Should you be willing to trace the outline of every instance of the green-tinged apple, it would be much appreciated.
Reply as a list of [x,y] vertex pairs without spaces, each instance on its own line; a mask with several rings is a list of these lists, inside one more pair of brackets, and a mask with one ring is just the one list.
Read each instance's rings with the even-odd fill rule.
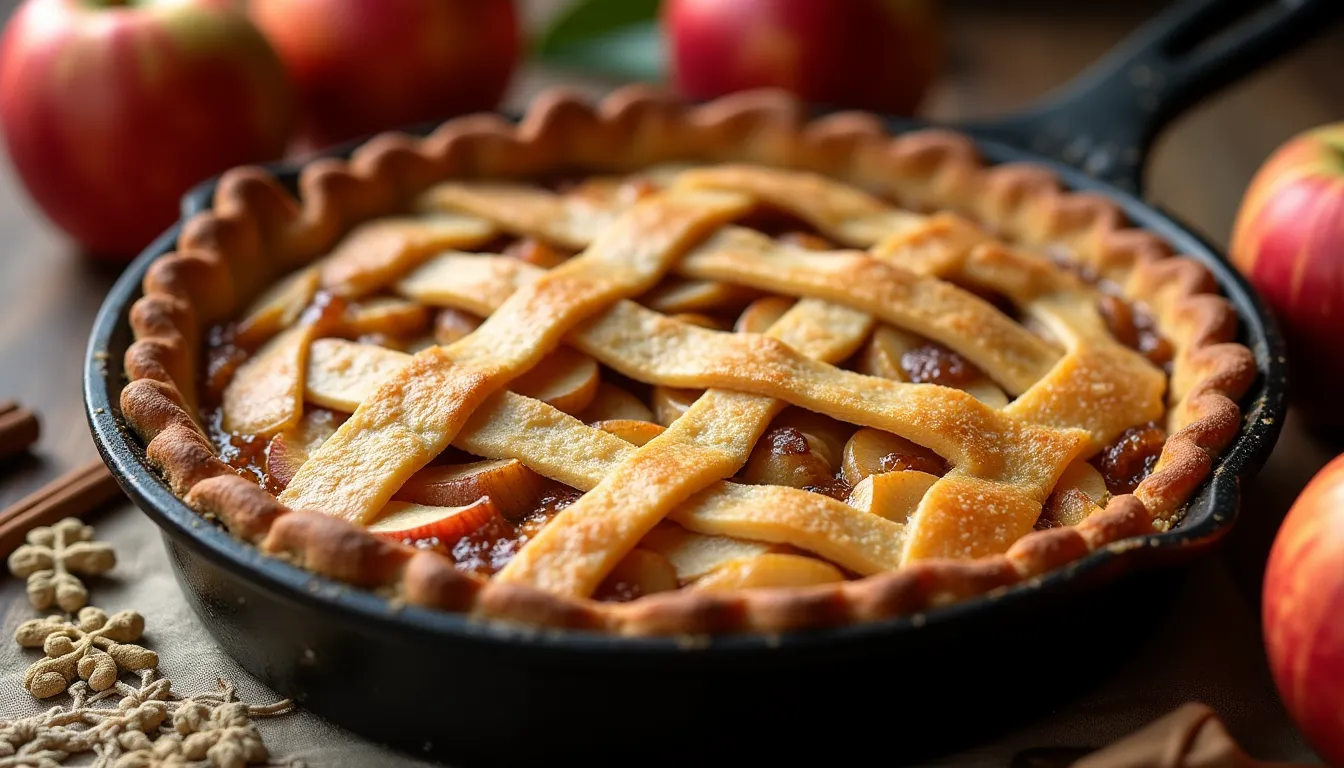
[[497,107],[518,63],[521,36],[513,0],[251,0],[249,13],[278,50],[298,91],[301,107],[301,148],[313,149],[382,130]]
[[1344,428],[1344,401],[1338,396],[1344,385],[1344,148],[1344,123],[1316,128],[1296,136],[1275,151],[1256,174],[1243,199],[1236,221],[1231,248],[1232,260],[1270,305],[1286,337],[1292,371],[1291,392],[1295,403],[1305,411],[1309,425],[1318,428]]
[[222,0],[26,0],[7,24],[0,47],[0,119],[9,156],[31,197],[48,217],[94,256],[121,261],[133,255],[177,218],[179,197],[193,185],[232,166],[279,158],[292,128],[292,105],[281,61],[246,16]]
[[903,115],[913,114],[940,70],[944,54],[936,0],[846,0],[826,3],[815,0],[665,0],[661,16],[668,41],[673,79],[678,89],[690,98],[705,99],[735,91],[763,87],[780,87],[812,102]]
[[1275,538],[1266,569],[1263,594],[1263,628],[1271,670],[1284,703],[1305,737],[1330,765],[1344,765],[1344,454],[1334,459],[1314,477],[1294,503]]

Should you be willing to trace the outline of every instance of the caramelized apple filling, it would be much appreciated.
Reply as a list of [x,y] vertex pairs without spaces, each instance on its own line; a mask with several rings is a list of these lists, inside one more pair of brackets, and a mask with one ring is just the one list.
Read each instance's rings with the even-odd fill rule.
[[1171,363],[1174,352],[1172,344],[1161,335],[1150,315],[1140,307],[1110,293],[1103,293],[1098,305],[1101,314],[1113,336],[1124,345],[1141,353],[1156,366],[1163,369]]
[[1155,422],[1128,429],[1099,453],[1094,462],[1104,479],[1107,488],[1111,494],[1131,493],[1149,475],[1156,464],[1166,440],[1164,432]]
[[954,351],[934,342],[929,342],[903,353],[900,362],[910,381],[917,383],[931,383],[960,389],[984,376],[977,368]]
[[520,517],[508,518],[500,514],[494,515],[484,524],[455,540],[441,540],[435,537],[414,540],[406,542],[418,547],[435,549],[451,557],[459,569],[481,576],[490,576],[505,567],[527,541],[560,511],[574,502],[581,495],[576,491],[554,483],[540,498],[535,509]]

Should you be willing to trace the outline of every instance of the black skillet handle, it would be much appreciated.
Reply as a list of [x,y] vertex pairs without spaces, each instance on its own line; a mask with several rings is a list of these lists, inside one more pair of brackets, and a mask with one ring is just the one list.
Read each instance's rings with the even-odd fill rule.
[[958,126],[964,131],[1061,160],[1126,191],[1140,193],[1143,180],[1143,161],[1154,138],[1169,121],[1196,102],[1274,60],[1329,26],[1329,22],[1344,9],[1344,0],[1180,0],[1139,28],[1103,59],[1037,105],[998,121]]

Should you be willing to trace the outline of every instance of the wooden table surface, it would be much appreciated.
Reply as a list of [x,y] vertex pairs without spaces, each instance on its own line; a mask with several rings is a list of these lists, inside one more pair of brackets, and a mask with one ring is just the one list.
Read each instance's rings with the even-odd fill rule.
[[[43,435],[32,456],[14,460],[0,470],[0,505],[5,505],[66,469],[96,456],[81,407],[81,360],[92,319],[119,269],[86,261],[32,206],[7,162],[0,169],[0,389],[0,399],[13,398],[41,413]],[[1274,65],[1211,98],[1176,121],[1159,140],[1150,158],[1148,197],[1221,246],[1226,245],[1241,192],[1266,154],[1299,130],[1344,118],[1344,91],[1335,75],[1344,70],[1344,29],[1335,28]],[[925,115],[941,120],[1007,113],[1071,77],[1105,51],[1163,3],[1153,1],[1062,4],[1032,0],[948,2],[949,69],[926,104]],[[1230,546],[1240,562],[1259,562],[1277,522],[1300,487],[1335,450],[1309,438],[1291,417],[1272,460],[1248,490],[1243,519]],[[516,107],[546,84],[561,81],[598,94],[610,85],[602,80],[528,67],[517,80],[508,101]],[[526,6],[532,19],[545,17],[554,3],[535,0]],[[1242,585],[1253,594],[1258,576],[1254,564],[1241,573]],[[0,17],[8,18],[17,0],[0,0]]]

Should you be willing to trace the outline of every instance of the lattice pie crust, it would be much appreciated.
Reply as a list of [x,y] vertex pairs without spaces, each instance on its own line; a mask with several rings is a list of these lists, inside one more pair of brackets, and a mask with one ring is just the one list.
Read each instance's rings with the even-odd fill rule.
[[[130,317],[136,340],[127,353],[122,411],[177,496],[263,551],[324,575],[416,604],[502,620],[630,635],[795,630],[904,615],[1015,584],[1125,539],[1171,526],[1241,424],[1238,402],[1256,372],[1250,352],[1234,341],[1237,318],[1206,270],[1147,232],[1128,227],[1116,205],[1100,196],[1063,192],[1047,170],[1027,165],[985,166],[967,138],[939,130],[888,136],[873,116],[850,112],[808,121],[799,104],[776,92],[744,93],[692,108],[642,88],[627,88],[593,106],[559,91],[539,97],[519,125],[488,114],[452,120],[424,140],[388,133],[365,144],[348,162],[324,158],[303,169],[298,200],[258,168],[225,174],[211,208],[186,222],[176,250],[153,263]],[[488,578],[465,572],[443,553],[373,534],[367,527],[414,504],[393,499],[404,484],[450,446],[486,459],[513,459],[540,475],[582,492]],[[946,461],[943,474],[908,467],[863,478],[847,496],[737,480],[762,435],[788,405],[908,440]],[[221,395],[224,431],[267,435],[302,424],[305,406],[348,413],[274,497],[255,477],[222,461],[199,406],[207,330],[242,316],[238,331],[258,347]],[[676,417],[636,440],[509,386],[563,348],[646,385],[705,391]],[[320,312],[300,311],[318,291],[355,301],[375,294],[486,318],[456,341],[405,351],[323,336]],[[984,374],[974,387],[916,383],[844,367],[876,333],[913,334],[951,349]],[[659,311],[649,294],[668,287],[714,291],[737,285],[787,297],[736,334]],[[1132,427],[1156,422],[1167,436],[1156,464],[1131,494],[1087,492],[1088,460]],[[1097,308],[1101,282],[1146,310],[1173,350],[1166,371],[1114,337]],[[593,599],[598,587],[634,552],[661,552],[678,570],[674,588],[623,602]],[[472,252],[502,235],[530,238],[578,253],[548,268],[512,256]],[[761,209],[785,212],[831,244],[822,251],[742,224]],[[562,192],[528,181],[580,172],[589,180]]]

